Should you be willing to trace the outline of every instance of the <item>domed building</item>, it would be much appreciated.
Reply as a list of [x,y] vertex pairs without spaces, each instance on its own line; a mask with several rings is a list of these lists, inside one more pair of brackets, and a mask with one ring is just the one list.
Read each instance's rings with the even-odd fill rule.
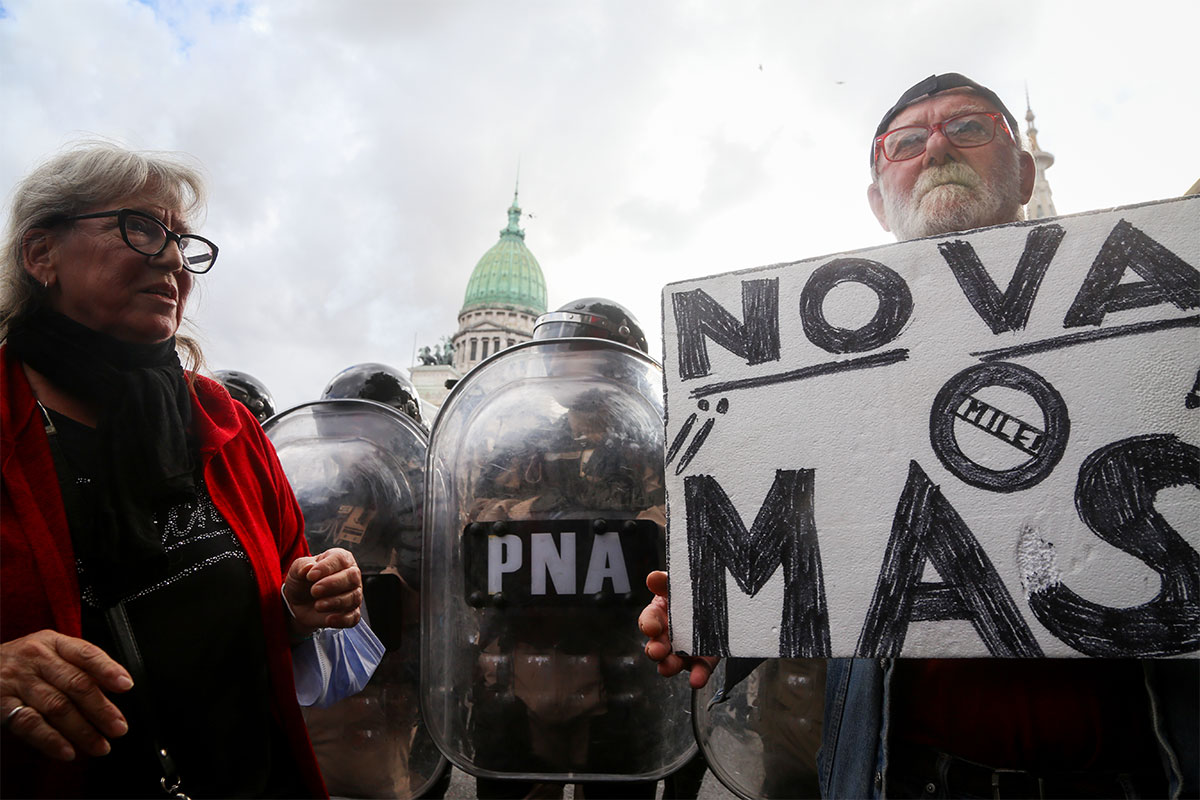
[[500,231],[500,238],[478,261],[467,283],[463,304],[458,315],[458,326],[448,350],[424,348],[421,365],[415,365],[410,372],[422,399],[440,407],[452,384],[478,363],[500,350],[531,339],[535,319],[547,311],[547,292],[545,279],[538,261],[525,244],[525,232],[518,226],[522,211],[518,204],[518,192],[514,191],[513,201],[508,210],[508,225]]
[[518,225],[521,213],[515,190],[513,201],[508,210],[508,225],[500,231],[500,239],[478,261],[467,284],[463,305],[458,316],[459,328],[453,339],[453,368],[462,375],[495,352],[531,339],[535,319],[547,311],[547,292],[545,280],[539,263],[524,242],[525,233]]

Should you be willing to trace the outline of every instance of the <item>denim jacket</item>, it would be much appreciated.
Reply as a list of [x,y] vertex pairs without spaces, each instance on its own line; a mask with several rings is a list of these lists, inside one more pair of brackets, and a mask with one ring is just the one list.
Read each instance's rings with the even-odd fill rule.
[[[891,660],[853,659],[830,659],[827,672],[823,742],[817,759],[821,794],[826,798],[877,798],[886,796],[888,713],[892,666]],[[1142,661],[1158,748],[1169,779],[1170,798],[1197,797],[1200,792],[1200,724],[1200,662],[1189,660]]]

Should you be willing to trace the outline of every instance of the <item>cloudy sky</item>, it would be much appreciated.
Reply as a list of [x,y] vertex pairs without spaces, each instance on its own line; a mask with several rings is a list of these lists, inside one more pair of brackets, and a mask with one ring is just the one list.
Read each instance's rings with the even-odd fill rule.
[[1200,2],[919,0],[808,2],[594,0],[496,1],[275,0],[267,1],[0,0],[0,186],[5,194],[41,160],[75,139],[104,136],[138,149],[186,151],[204,164],[211,183],[210,211],[200,231],[220,244],[222,256],[190,308],[212,369],[240,369],[263,379],[282,408],[315,398],[337,370],[364,360],[411,366],[416,348],[453,333],[469,273],[503,228],[519,169],[526,241],[546,273],[551,308],[583,295],[611,296],[633,309],[660,353],[660,290],[669,281],[887,243],[865,201],[868,141],[882,113],[908,85],[934,72],[960,71],[993,88],[1022,119],[1027,85],[1043,146],[1058,158],[1049,175],[1060,214],[1177,196],[1200,177],[1200,105],[1194,101]]

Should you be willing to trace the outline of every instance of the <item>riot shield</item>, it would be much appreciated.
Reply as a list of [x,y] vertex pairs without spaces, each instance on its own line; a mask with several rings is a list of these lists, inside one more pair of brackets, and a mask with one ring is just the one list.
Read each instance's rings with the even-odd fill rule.
[[389,406],[365,400],[331,399],[302,405],[269,419],[263,428],[274,445],[303,512],[306,538],[314,554],[337,546],[353,552],[364,577],[364,614],[387,651],[370,682],[361,692],[325,708],[304,708],[306,722],[330,795],[357,798],[412,798],[424,793],[449,767],[429,736],[419,711],[419,595],[426,435],[414,421]]
[[662,368],[641,352],[617,343],[591,339],[550,339],[519,344],[478,365],[449,395],[434,425],[429,454],[422,592],[422,708],[436,743],[454,764],[478,777],[554,781],[651,780],[673,772],[696,751],[687,711],[690,691],[685,681],[664,681],[645,657],[636,617],[650,599],[644,576],[664,563],[665,521]]
[[821,742],[826,664],[824,659],[767,659],[727,692],[729,696],[723,702],[709,705],[718,688],[724,685],[729,659],[720,662],[707,685],[693,697],[693,715],[696,739],[713,774],[733,793],[746,800],[781,798],[818,798],[819,794],[816,754]]

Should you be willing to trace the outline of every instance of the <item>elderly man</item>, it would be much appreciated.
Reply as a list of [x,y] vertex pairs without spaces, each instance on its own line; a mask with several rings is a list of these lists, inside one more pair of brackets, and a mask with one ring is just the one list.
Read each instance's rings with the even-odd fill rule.
[[883,117],[871,146],[872,183],[868,187],[868,200],[883,229],[893,232],[899,241],[1023,220],[1023,206],[1032,194],[1036,167],[1032,155],[1022,150],[1017,140],[1018,123],[994,93],[959,74],[930,76],[907,91]]
[[[1141,797],[1194,796],[1197,788],[1196,663],[1070,660],[900,660],[838,659],[829,661],[823,741],[818,765],[822,794],[829,797]],[[870,206],[882,226],[902,241],[1021,220],[1036,177],[1033,157],[1020,148],[1018,123],[995,93],[960,74],[933,75],[907,90],[881,120],[871,144]],[[666,676],[688,668],[694,688],[707,682],[714,660],[674,655],[666,635],[666,574],[654,573],[647,583],[658,596],[638,620],[649,641],[645,650]]]

